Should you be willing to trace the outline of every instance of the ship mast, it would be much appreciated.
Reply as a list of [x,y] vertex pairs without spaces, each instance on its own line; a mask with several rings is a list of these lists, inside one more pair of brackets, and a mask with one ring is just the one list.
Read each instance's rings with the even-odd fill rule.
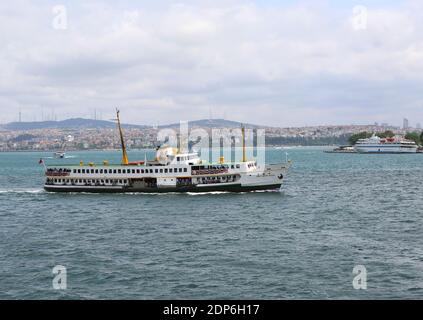
[[241,129],[242,131],[242,153],[243,157],[242,158],[242,162],[246,162],[246,158],[245,141],[245,128],[243,124],[242,125]]
[[121,112],[117,109],[116,108],[117,118],[117,123],[119,131],[121,143],[122,149],[122,159],[121,163],[124,165],[128,165],[128,163],[129,163],[125,144],[122,130],[120,121],[119,112]]

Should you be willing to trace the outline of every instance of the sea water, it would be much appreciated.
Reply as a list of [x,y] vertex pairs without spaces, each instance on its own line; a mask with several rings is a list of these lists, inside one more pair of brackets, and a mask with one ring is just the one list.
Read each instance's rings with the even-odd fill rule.
[[[73,163],[108,160],[119,162],[119,151],[104,151],[68,152],[69,159],[48,159],[52,153],[0,153],[0,299],[7,299],[200,299],[342,299],[423,298],[423,186],[423,154],[401,155],[325,154],[322,148],[303,147],[278,150],[267,149],[266,162],[283,162],[287,151],[293,163],[280,192],[178,194],[56,194],[43,191],[43,166],[37,163],[41,157],[48,163]],[[53,284],[53,268],[59,265],[66,269],[66,290],[57,290]],[[357,289],[353,286],[354,266],[365,266],[366,289]],[[144,159],[144,151],[129,152],[130,160]]]

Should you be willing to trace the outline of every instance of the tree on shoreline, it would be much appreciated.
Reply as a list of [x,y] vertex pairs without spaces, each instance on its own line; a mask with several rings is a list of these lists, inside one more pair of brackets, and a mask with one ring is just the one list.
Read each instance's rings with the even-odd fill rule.
[[411,140],[415,142],[418,145],[420,145],[422,141],[421,138],[423,134],[423,130],[420,134],[417,132],[407,132],[406,136],[405,134],[405,139]]

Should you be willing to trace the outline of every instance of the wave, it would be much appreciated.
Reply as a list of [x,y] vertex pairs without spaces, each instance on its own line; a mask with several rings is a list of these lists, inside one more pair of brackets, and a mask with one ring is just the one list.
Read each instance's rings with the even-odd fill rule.
[[42,193],[46,191],[43,189],[0,189],[0,194],[11,193],[29,193],[31,194]]
[[225,194],[232,193],[234,192],[226,191],[211,191],[207,192],[189,192],[183,193],[181,194],[194,195],[212,195]]

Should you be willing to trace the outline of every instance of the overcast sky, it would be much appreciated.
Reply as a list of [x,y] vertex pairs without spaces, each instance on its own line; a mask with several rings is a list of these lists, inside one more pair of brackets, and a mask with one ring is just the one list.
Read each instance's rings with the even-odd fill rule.
[[239,0],[187,1],[112,1],[37,1],[16,0],[0,2],[0,123],[17,121],[20,109],[23,121],[47,119],[54,113],[58,119],[74,117],[94,117],[95,109],[98,118],[110,119],[116,106],[121,109],[123,121],[128,123],[157,124],[213,117],[274,126],[296,126],[326,124],[361,124],[383,122],[400,125],[403,117],[409,118],[412,125],[423,120],[423,1],[276,1],[243,1]]

